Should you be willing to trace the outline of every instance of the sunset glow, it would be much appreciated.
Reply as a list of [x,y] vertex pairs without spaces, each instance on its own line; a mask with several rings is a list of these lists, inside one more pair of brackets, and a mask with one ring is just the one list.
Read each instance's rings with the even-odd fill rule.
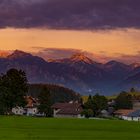
[[139,0],[135,0],[135,2],[131,0],[108,0],[104,1],[96,0],[70,0],[72,1],[64,0],[2,0],[0,3],[0,18],[1,16],[0,25],[0,50],[15,50],[17,49],[29,52],[35,53],[39,53],[47,49],[47,55],[43,54],[43,57],[48,58],[48,51],[52,50],[57,49],[57,55],[60,55],[59,48],[61,51],[61,57],[67,57],[62,55],[62,50],[64,49],[68,51],[73,49],[86,52],[91,53],[93,60],[96,55],[105,60],[112,59],[116,59],[122,61],[128,62],[132,62],[139,61],[140,45],[140,39],[139,41],[140,33],[140,7],[139,9],[140,2]]
[[66,48],[64,49],[70,48],[77,49],[90,52],[91,53],[106,55],[106,56],[113,57],[121,55],[136,55],[139,53],[140,49],[140,39],[139,41],[140,34],[140,30],[133,29],[121,30],[122,29],[114,30],[106,30],[100,31],[102,30],[96,31],[97,30],[89,31],[78,31],[58,30],[36,29],[16,29],[9,28],[5,29],[1,29],[0,32],[0,49],[3,50],[13,50],[18,49],[30,52],[36,52],[42,50],[46,48]]

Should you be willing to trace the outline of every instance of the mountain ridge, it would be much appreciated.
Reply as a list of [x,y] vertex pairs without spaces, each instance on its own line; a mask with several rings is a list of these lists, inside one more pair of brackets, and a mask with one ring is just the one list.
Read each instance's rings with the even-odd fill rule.
[[[140,67],[132,67],[132,65],[127,65],[123,63],[113,60],[108,62],[104,64],[96,62],[91,59],[84,54],[78,53],[80,54],[76,54],[69,58],[62,59],[51,61],[47,61],[42,58],[19,50],[15,50],[14,52],[5,58],[4,59],[0,58],[0,71],[1,73],[5,72],[9,69],[12,68],[23,69],[27,74],[28,80],[29,78],[29,83],[42,83],[59,84],[72,89],[76,91],[77,92],[84,94],[94,94],[98,92],[102,93],[103,94],[110,94],[115,93],[122,90],[127,87],[127,88],[131,86],[132,85],[128,86],[125,79],[126,79],[137,70]],[[122,86],[118,85],[123,82]]]
[[94,63],[106,65],[110,63],[119,63],[125,65],[130,66],[134,68],[140,67],[140,62],[135,62],[130,64],[126,64],[122,62],[115,60],[110,60],[105,63],[103,63],[95,61],[92,59],[86,56],[85,53],[76,53],[74,54],[70,57],[69,58],[55,59],[48,58],[47,60],[38,55],[34,55],[30,52],[26,52],[21,50],[16,49],[18,50],[8,51],[1,51],[0,49],[0,58],[3,58],[4,55],[4,58],[13,57],[15,57],[12,55],[16,55],[15,54],[20,56],[20,53],[22,57],[22,54],[26,56],[26,55],[31,56],[31,55],[34,56],[41,58],[48,62],[61,62],[59,61],[63,62],[64,59],[64,61],[70,59],[72,60],[70,61],[76,61],[74,62],[78,61],[76,62],[80,61],[83,61],[87,63]]

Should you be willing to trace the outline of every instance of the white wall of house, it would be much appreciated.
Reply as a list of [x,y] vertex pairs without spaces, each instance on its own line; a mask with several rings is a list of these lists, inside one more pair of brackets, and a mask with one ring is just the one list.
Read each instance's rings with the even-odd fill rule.
[[131,117],[126,116],[122,116],[120,117],[124,120],[132,121],[134,119]]
[[23,107],[16,107],[12,109],[12,113],[16,115],[23,115],[24,113],[25,112]]
[[61,109],[53,109],[53,117],[58,117],[57,114],[60,110]]
[[138,117],[133,117],[133,121],[140,121],[140,118]]
[[120,117],[124,120],[131,121],[140,121],[140,117],[130,117],[126,116],[122,116]]
[[85,116],[80,114],[79,113],[78,118],[85,118]]
[[27,116],[33,116],[37,114],[38,112],[38,111],[37,107],[32,107],[34,108],[27,108]]

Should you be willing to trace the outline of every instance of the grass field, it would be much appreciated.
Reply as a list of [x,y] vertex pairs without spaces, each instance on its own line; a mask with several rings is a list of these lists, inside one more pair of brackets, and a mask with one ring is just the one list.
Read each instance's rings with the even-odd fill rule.
[[0,140],[140,140],[140,123],[138,122],[117,121],[115,120],[98,120],[78,119],[53,119],[37,118],[17,117],[2,117],[4,116],[0,117]]

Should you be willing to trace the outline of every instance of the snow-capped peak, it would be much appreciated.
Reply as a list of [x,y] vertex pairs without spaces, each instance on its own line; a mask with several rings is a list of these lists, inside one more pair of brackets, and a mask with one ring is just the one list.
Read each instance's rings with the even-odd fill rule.
[[83,62],[91,64],[95,62],[86,56],[84,55],[86,54],[80,53],[77,54],[74,54],[70,59],[72,60],[70,61],[77,62]]

